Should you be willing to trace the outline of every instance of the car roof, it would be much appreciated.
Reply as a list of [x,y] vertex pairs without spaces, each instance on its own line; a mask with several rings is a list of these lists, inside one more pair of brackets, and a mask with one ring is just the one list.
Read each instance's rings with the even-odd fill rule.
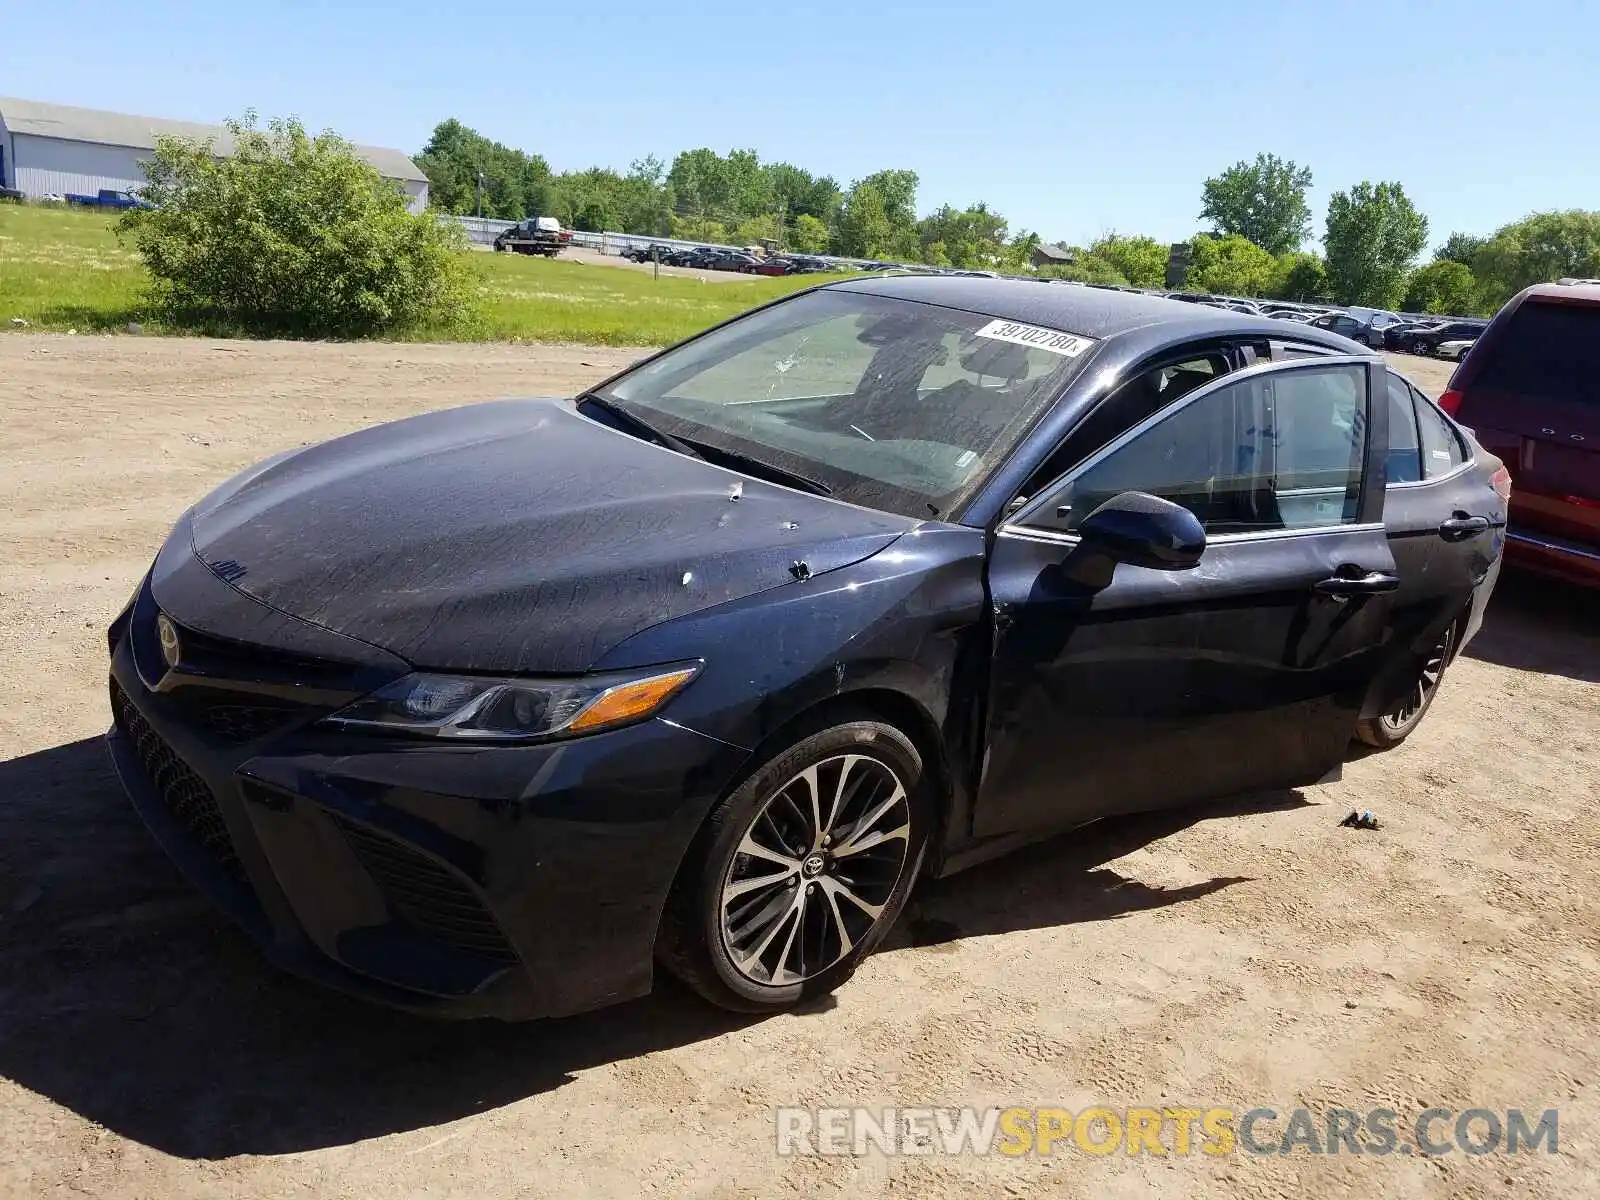
[[[835,289],[938,305],[1103,340],[1154,326],[1170,327],[1184,339],[1231,335],[1254,335],[1282,340],[1287,330],[1284,323],[1274,318],[1139,293],[1030,280],[960,276],[902,275],[842,281],[824,286]],[[1340,336],[1296,328],[1296,337],[1309,337],[1335,351],[1371,353]]]
[[1550,283],[1535,285],[1527,289],[1526,296],[1530,298],[1550,298],[1560,300],[1578,300],[1591,303],[1600,303],[1600,284],[1589,282],[1573,283]]

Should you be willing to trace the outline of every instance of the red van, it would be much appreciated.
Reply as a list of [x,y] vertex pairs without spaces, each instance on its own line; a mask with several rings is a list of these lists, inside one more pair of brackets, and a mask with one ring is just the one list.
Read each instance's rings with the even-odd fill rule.
[[1501,309],[1455,371],[1439,405],[1473,431],[1478,443],[1505,462],[1514,477],[1506,550],[1507,561],[1533,571],[1600,588],[1600,281],[1574,281],[1530,286]]

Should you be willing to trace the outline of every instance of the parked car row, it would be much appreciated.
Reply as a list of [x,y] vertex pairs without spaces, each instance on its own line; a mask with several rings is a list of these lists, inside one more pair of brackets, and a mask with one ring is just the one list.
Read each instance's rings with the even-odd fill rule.
[[1488,321],[1456,320],[1433,319],[1399,324],[1386,331],[1384,349],[1406,352],[1421,356],[1437,355],[1459,358],[1460,352],[1442,353],[1444,344],[1464,341],[1468,343],[1476,339],[1487,325]]
[[1358,306],[1339,307],[1233,297],[1190,292],[1167,291],[1154,294],[1253,316],[1263,316],[1305,324],[1344,336],[1371,348],[1458,360],[1482,331],[1488,321],[1392,311]]
[[725,247],[678,247],[652,242],[646,245],[634,245],[623,251],[622,257],[640,263],[657,261],[666,266],[735,271],[752,274],[776,276],[836,270],[834,263],[816,256],[796,254],[767,256],[748,250],[738,250]]

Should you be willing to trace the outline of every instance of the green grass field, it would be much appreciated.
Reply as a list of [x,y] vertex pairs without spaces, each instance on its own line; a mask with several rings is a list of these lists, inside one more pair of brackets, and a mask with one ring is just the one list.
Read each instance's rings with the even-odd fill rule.
[[[468,261],[479,285],[476,311],[458,325],[419,328],[404,335],[408,340],[499,340],[566,341],[615,345],[661,345],[676,341],[719,320],[820,281],[817,276],[766,278],[710,283],[683,277],[652,278],[647,272],[517,255],[471,253]],[[116,239],[113,217],[90,211],[0,203],[0,329],[8,329],[11,317],[21,316],[36,330],[92,332],[119,331],[135,320],[148,332],[180,334],[211,331],[167,327],[149,315],[144,297],[149,278],[136,255]]]

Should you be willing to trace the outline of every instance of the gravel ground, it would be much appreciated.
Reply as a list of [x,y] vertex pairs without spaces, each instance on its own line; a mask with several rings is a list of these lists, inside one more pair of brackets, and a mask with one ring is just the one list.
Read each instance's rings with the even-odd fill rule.
[[[518,1026],[433,1024],[369,1008],[278,975],[175,874],[119,794],[98,737],[107,724],[103,632],[178,512],[215,482],[271,452],[395,416],[507,394],[567,393],[626,362],[631,352],[573,347],[328,345],[0,336],[0,654],[0,916],[0,1194],[20,1196],[683,1196],[810,1195],[1171,1197],[1600,1195],[1596,1087],[1600,1063],[1600,845],[1592,810],[1600,788],[1600,626],[1593,597],[1510,577],[1419,734],[1395,752],[1352,760],[1341,783],[1103,825],[924,889],[894,939],[834,998],[810,1011],[751,1023],[712,1012],[666,983],[648,1000],[572,1020]],[[1111,1106],[1355,1107],[1560,1108],[1560,1154],[1414,1157],[1091,1156],[1069,1146],[1048,1157],[779,1158],[774,1152],[774,1105],[1090,1105]],[[1337,827],[1351,807],[1376,809],[1384,828],[1362,833]],[[1449,368],[1398,358],[1432,392]]]

